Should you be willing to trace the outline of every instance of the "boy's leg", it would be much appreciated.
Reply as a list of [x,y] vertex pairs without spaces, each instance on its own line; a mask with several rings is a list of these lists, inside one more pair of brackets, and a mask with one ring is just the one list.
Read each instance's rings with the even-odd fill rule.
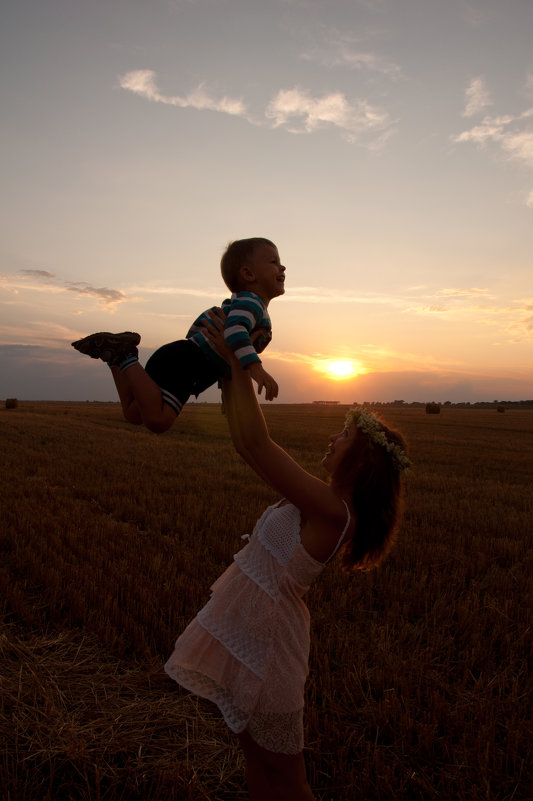
[[142,418],[136,404],[134,395],[129,381],[126,375],[116,366],[112,366],[111,372],[117,391],[120,401],[125,419],[132,424],[139,425],[143,424]]
[[136,362],[127,368],[123,373],[118,366],[112,366],[111,370],[120,400],[125,418],[130,422],[137,425],[142,424],[155,433],[162,433],[170,428],[176,419],[176,412],[167,404],[163,402],[161,390],[140,364]]
[[161,433],[169,429],[177,416],[177,411],[163,401],[160,387],[146,372],[138,362],[137,346],[141,338],[136,332],[125,332],[118,334],[107,332],[99,332],[72,343],[73,347],[80,352],[106,362],[111,369],[125,418],[133,424],[143,424],[155,433]]

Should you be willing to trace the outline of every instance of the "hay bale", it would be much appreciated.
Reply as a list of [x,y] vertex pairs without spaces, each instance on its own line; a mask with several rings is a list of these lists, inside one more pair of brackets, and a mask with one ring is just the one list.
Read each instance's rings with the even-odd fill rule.
[[441,408],[439,403],[431,402],[432,403],[427,403],[425,408],[426,414],[440,414]]
[[502,413],[506,412],[505,411],[505,407],[501,405],[498,405],[497,408],[497,412]]
[[14,409],[18,407],[18,399],[16,398],[7,398],[5,402],[5,408],[8,409]]

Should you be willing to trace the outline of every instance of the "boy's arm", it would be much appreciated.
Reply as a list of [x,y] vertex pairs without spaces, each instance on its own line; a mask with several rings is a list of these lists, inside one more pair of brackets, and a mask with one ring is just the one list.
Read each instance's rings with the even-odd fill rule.
[[257,385],[257,391],[260,396],[263,386],[265,390],[265,400],[270,401],[277,397],[278,393],[278,385],[274,378],[264,370],[261,361],[250,364],[246,369]]
[[266,372],[256,351],[254,345],[256,339],[270,334],[270,330],[265,327],[264,310],[259,301],[248,297],[234,299],[226,319],[224,330],[224,338],[243,368],[247,370],[257,384],[259,395],[265,388],[265,399],[270,401],[278,396],[278,385],[274,378]]
[[247,368],[253,364],[260,364],[261,361],[253,345],[253,334],[262,322],[261,334],[264,335],[266,331],[264,318],[265,312],[260,300],[248,297],[234,298],[226,319],[224,330],[224,338],[243,368]]

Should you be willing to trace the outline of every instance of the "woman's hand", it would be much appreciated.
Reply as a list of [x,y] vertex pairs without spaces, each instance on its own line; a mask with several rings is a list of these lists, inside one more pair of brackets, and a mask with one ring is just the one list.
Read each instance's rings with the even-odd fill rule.
[[226,342],[224,336],[224,329],[226,318],[220,307],[218,307],[205,313],[208,320],[203,327],[203,332],[207,339],[210,341],[217,352],[229,364],[234,356],[233,352]]

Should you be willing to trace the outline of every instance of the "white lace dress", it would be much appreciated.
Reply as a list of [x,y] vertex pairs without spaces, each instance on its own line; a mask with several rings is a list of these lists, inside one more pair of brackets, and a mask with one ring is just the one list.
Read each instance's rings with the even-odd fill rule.
[[[282,502],[267,508],[257,523],[249,542],[234,557],[234,561],[212,586],[210,599],[176,641],[175,648],[165,666],[167,674],[188,690],[217,704],[229,728],[236,734],[246,729],[259,745],[274,752],[294,754],[303,750],[303,722],[304,688],[308,670],[309,640],[309,612],[302,597],[325,566],[309,555],[300,541],[301,518],[299,510],[292,504]],[[351,520],[348,510],[348,520],[339,540],[339,546]]]

